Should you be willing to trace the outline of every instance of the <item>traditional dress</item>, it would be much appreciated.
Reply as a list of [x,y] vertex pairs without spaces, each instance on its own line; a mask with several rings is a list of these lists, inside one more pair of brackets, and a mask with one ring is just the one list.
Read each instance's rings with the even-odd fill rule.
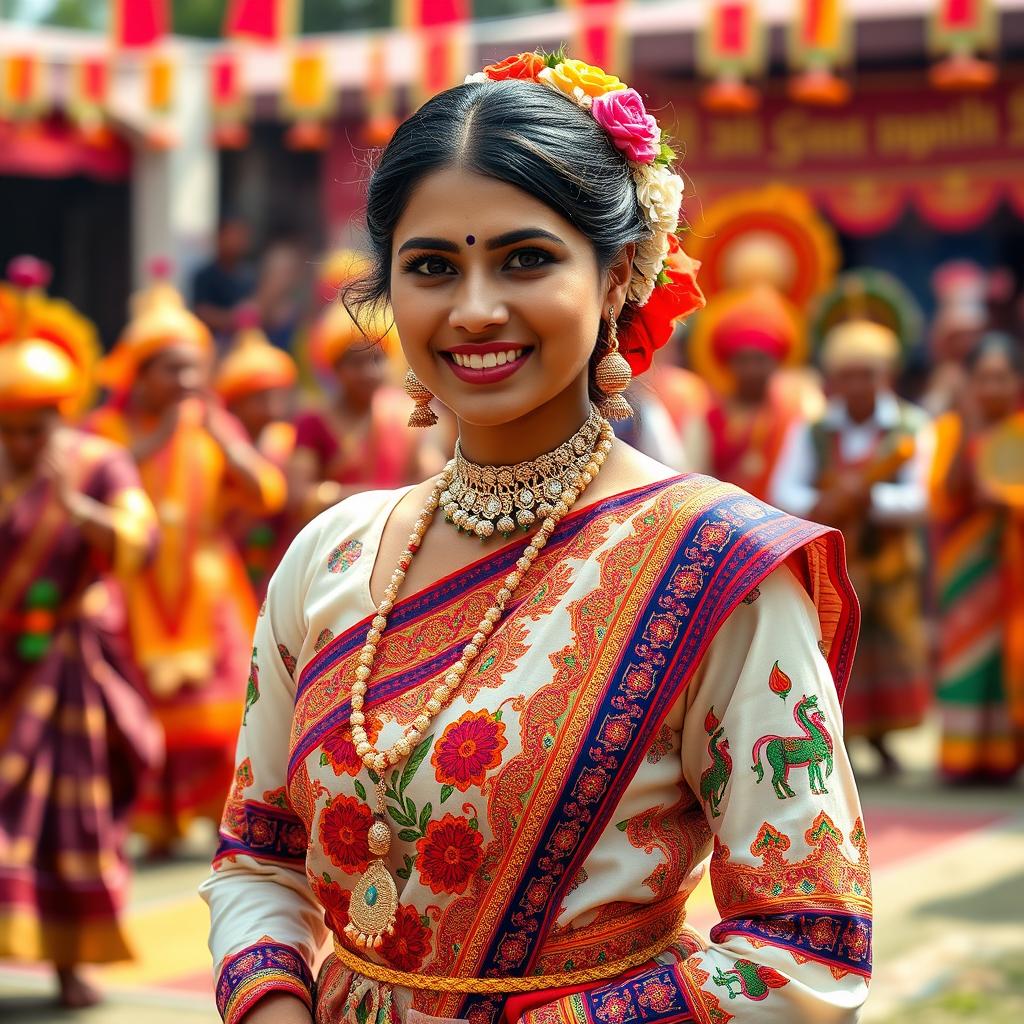
[[[270,344],[262,330],[251,324],[239,332],[232,349],[219,366],[215,381],[215,391],[230,410],[233,403],[251,399],[272,391],[292,391],[298,379],[297,367],[291,356]],[[285,508],[267,516],[257,500],[256,508],[245,494],[231,492],[227,499],[227,526],[237,545],[258,602],[263,600],[270,577],[291,541],[299,525]],[[259,453],[283,473],[295,450],[296,430],[294,423],[284,419],[266,423],[251,440]]]
[[[123,959],[131,955],[118,915],[124,903],[128,871],[123,851],[128,815],[140,779],[159,764],[162,740],[129,661],[120,602],[102,579],[108,571],[123,577],[138,569],[157,541],[155,517],[128,453],[101,439],[62,429],[62,459],[75,491],[114,510],[115,553],[112,562],[104,559],[56,497],[54,483],[39,473],[0,491],[0,957],[51,961],[59,967]],[[0,407],[11,380],[13,345],[0,350]]]
[[924,554],[919,526],[925,517],[933,443],[930,425],[924,412],[888,392],[881,393],[872,416],[866,422],[853,423],[841,401],[833,400],[819,422],[796,424],[790,433],[771,482],[769,501],[796,515],[810,515],[821,495],[841,473],[860,473],[871,482],[867,521],[845,526],[850,572],[864,613],[853,678],[844,708],[847,733],[880,736],[891,730],[919,725],[930,703],[927,641],[922,605]]
[[[203,426],[201,408],[189,403],[171,440],[138,466],[143,485],[160,519],[160,542],[155,559],[126,586],[133,653],[146,677],[166,737],[167,755],[163,776],[144,788],[139,802],[136,828],[157,842],[167,842],[182,836],[195,816],[219,820],[232,770],[232,750],[238,727],[249,662],[249,643],[258,605],[238,551],[224,524],[226,496],[231,486],[224,454]],[[132,421],[124,411],[110,405],[97,411],[90,421],[91,430],[127,446],[136,436]],[[268,512],[281,508],[285,488],[280,472],[266,462],[260,495],[252,501]],[[244,430],[237,424],[239,440],[244,440]]]
[[[250,694],[213,873],[201,890],[211,909],[218,1006],[226,1022],[238,1022],[267,992],[286,991],[315,1006],[316,1022],[404,1019],[409,1000],[418,1012],[485,1024],[510,1022],[854,1020],[870,974],[870,884],[864,828],[842,740],[840,702],[855,641],[858,614],[835,531],[790,518],[731,487],[698,475],[657,482],[575,509],[559,524],[456,694],[410,757],[388,778],[387,813],[398,829],[387,861],[400,889],[397,922],[378,954],[357,954],[400,972],[395,989],[346,968],[356,954],[344,946],[324,960],[314,992],[313,972],[328,935],[342,943],[355,883],[368,864],[372,781],[351,743],[348,684],[375,611],[368,587],[384,526],[404,491],[360,493],[326,512],[300,533],[272,581],[255,637]],[[397,602],[381,644],[365,710],[370,740],[385,747],[417,716],[529,541],[524,538]],[[545,991],[513,997],[430,991],[431,980],[549,975]],[[686,905],[708,855],[721,918],[708,943],[685,925]]]
[[[232,753],[246,685],[251,633],[258,606],[236,547],[225,527],[226,500],[233,483],[225,452],[205,427],[203,402],[191,398],[182,403],[177,426],[165,444],[139,463],[140,476],[160,521],[160,540],[155,559],[126,586],[133,655],[144,672],[166,740],[167,756],[163,775],[143,787],[135,827],[160,847],[182,836],[194,817],[219,819],[231,777]],[[127,446],[158,426],[152,417],[131,415],[126,395],[142,362],[170,344],[191,344],[204,351],[210,346],[208,333],[165,285],[161,294],[150,298],[102,367],[107,381],[116,387],[115,398],[91,416],[92,431]],[[269,515],[282,507],[286,496],[283,474],[266,460],[257,459],[258,490],[250,498],[254,510]],[[219,411],[238,444],[248,444],[243,427],[223,410]]]
[[[1020,594],[1024,567],[1024,512],[1019,508],[979,502],[975,496],[951,485],[950,472],[962,444],[963,422],[957,413],[948,413],[936,422],[936,456],[932,476],[931,507],[935,556],[935,579],[940,620],[937,696],[942,720],[940,767],[949,778],[1011,778],[1024,763],[1024,600]],[[976,458],[978,438],[969,438],[964,456],[973,462]]]
[[760,499],[767,498],[768,486],[786,435],[799,414],[799,405],[789,390],[775,385],[780,371],[774,372],[763,401],[756,405],[736,398],[736,381],[729,362],[745,350],[756,350],[780,367],[800,365],[804,357],[803,330],[798,312],[781,294],[765,285],[726,292],[711,299],[699,317],[691,339],[691,355],[698,370],[711,385],[713,396],[701,423],[705,439],[695,446],[708,452],[708,471],[718,478],[738,485]]

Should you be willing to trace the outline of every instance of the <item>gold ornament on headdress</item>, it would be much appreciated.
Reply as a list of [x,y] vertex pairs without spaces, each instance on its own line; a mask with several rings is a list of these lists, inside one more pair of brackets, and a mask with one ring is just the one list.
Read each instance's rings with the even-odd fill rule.
[[608,315],[608,339],[609,351],[600,359],[595,372],[595,383],[605,397],[597,404],[601,415],[610,420],[623,420],[631,418],[634,414],[634,410],[622,394],[629,386],[632,380],[632,372],[628,363],[619,351],[617,323],[614,308],[609,306]]

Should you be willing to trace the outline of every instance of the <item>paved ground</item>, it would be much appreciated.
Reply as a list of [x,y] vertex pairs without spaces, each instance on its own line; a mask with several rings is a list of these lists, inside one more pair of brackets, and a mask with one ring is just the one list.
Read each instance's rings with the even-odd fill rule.
[[[926,767],[932,763],[933,735],[924,729],[900,738],[900,750],[912,770],[897,783],[870,780],[871,760],[856,748],[874,873],[876,911],[875,978],[864,1020],[876,1024],[954,1024],[1016,1024],[1024,1019],[1024,800],[1022,791],[944,790],[933,784]],[[206,871],[206,857],[198,848],[194,857],[156,868],[140,867],[136,878],[130,924],[140,957],[136,963],[95,972],[110,997],[103,1007],[74,1016],[53,1009],[48,974],[33,968],[0,966],[0,1020],[20,1024],[56,1024],[74,1019],[77,1024],[215,1024],[206,948],[206,910],[194,891]],[[716,918],[709,891],[701,889],[694,902],[691,920],[705,930]]]

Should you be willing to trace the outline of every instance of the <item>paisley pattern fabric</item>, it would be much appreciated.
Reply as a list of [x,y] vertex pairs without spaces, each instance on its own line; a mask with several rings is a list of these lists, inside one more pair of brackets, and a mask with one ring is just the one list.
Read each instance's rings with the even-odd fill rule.
[[[386,808],[395,835],[389,858],[401,901],[395,929],[375,958],[388,967],[430,975],[556,975],[616,960],[663,940],[665,953],[640,968],[580,990],[542,992],[529,1000],[416,991],[394,1001],[434,1016],[491,1024],[511,1014],[525,1022],[655,1020],[738,1021],[853,1020],[864,997],[870,960],[870,882],[856,791],[842,744],[840,701],[853,653],[858,617],[836,533],[785,515],[709,477],[687,476],[649,485],[576,510],[557,529],[453,699],[409,758],[386,777]],[[219,1002],[225,1021],[240,1019],[232,978],[237,958],[276,943],[314,968],[331,933],[343,935],[353,888],[367,864],[373,781],[355,756],[348,720],[349,683],[374,610],[368,584],[385,522],[403,492],[369,492],[331,509],[300,533],[272,581],[254,641],[260,696],[248,709],[214,870],[201,891],[210,905]],[[529,538],[495,552],[397,603],[382,641],[365,711],[369,735],[386,747],[418,713],[467,640]],[[317,1022],[339,1021],[353,977],[331,953],[321,964],[315,991],[281,960],[261,968],[259,992],[303,990],[314,1003]],[[725,918],[709,943],[685,926],[686,902],[713,851],[711,875]],[[330,572],[330,553],[356,539],[363,553],[344,573]],[[763,782],[746,756],[760,743]]]

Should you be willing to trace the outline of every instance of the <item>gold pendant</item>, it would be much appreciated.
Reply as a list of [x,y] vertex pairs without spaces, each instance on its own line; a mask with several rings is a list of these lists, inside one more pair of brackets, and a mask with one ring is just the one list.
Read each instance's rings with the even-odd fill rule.
[[369,866],[360,879],[352,893],[349,908],[349,921],[344,931],[359,948],[380,950],[384,936],[392,932],[398,907],[398,894],[394,879],[381,859],[376,859]]
[[370,852],[376,857],[361,876],[351,895],[349,910],[349,921],[344,930],[357,947],[380,949],[384,935],[392,934],[399,902],[397,888],[393,877],[382,859],[390,850],[391,830],[385,819],[385,798],[383,782],[377,784],[377,811],[369,831],[368,842]]

